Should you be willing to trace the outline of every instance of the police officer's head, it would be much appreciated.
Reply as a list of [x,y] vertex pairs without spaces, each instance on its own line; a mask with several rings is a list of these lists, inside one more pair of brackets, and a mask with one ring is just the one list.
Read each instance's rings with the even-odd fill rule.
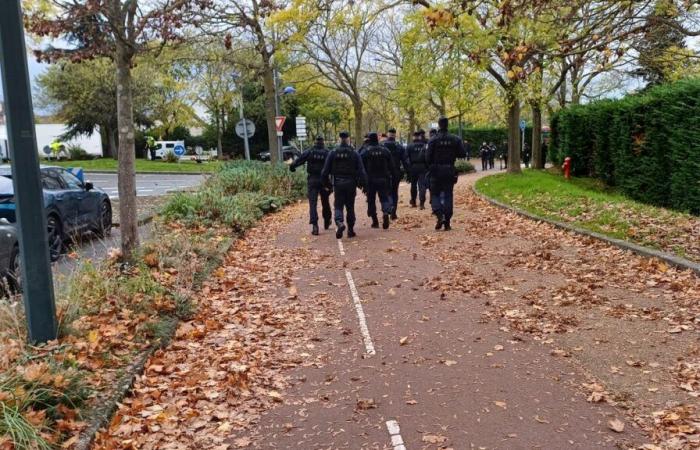
[[349,132],[345,131],[342,131],[339,133],[340,143],[344,145],[349,145],[350,143],[350,136]]
[[416,131],[413,133],[413,137],[414,141],[417,141],[421,139],[421,131]]
[[370,132],[367,136],[367,140],[369,145],[377,145],[379,142],[378,134],[375,132]]
[[426,132],[422,129],[419,129],[417,132],[419,136],[419,139],[424,140],[425,140],[426,136]]
[[315,142],[316,146],[321,147],[323,147],[325,141],[323,136],[320,135],[315,138]]
[[396,129],[392,128],[391,128],[387,130],[387,138],[390,139],[395,139],[396,135]]
[[429,136],[432,138],[433,137],[437,134],[437,130],[433,128],[429,131]]
[[447,131],[449,123],[447,117],[446,117],[443,116],[438,119],[438,126],[440,131]]

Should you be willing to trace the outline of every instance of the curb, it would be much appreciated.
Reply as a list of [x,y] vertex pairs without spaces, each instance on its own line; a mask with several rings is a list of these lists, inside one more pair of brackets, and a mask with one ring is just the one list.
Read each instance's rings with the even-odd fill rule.
[[[125,373],[118,379],[113,390],[104,396],[102,404],[91,411],[87,427],[81,433],[75,445],[74,450],[86,450],[90,449],[99,430],[108,425],[118,407],[118,403],[129,393],[137,377],[143,373],[147,362],[154,352],[167,346],[175,335],[180,320],[173,316],[163,317],[167,324],[168,329],[166,337],[152,344],[137,356],[134,362],[125,369]],[[199,280],[193,281],[192,288],[196,289],[201,286],[203,280],[221,264],[217,259],[227,254],[239,237],[226,239],[220,247],[217,257],[210,259],[205,265],[204,270],[198,273]]]
[[681,257],[632,243],[619,239],[609,237],[602,234],[577,227],[554,220],[541,217],[531,213],[493,199],[478,191],[474,185],[471,190],[480,198],[493,205],[539,222],[545,222],[558,228],[600,240],[615,246],[624,250],[630,251],[642,256],[659,259],[671,265],[681,269],[688,269],[700,276],[700,264],[691,261]]
[[[151,223],[154,220],[155,214],[151,214],[140,218],[137,221],[137,226],[140,227],[147,224]],[[111,225],[115,228],[119,228],[120,224],[117,222]]]
[[[190,175],[194,176],[201,175],[212,175],[217,172],[187,172],[165,171],[136,171],[135,174],[138,175]],[[87,175],[92,174],[112,174],[116,175],[118,171],[102,170],[88,170],[83,168],[83,172]]]

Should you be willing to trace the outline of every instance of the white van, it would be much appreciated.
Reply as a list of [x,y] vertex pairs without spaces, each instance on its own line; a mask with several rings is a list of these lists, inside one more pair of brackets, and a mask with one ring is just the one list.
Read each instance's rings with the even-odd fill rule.
[[[185,141],[156,141],[155,144],[156,149],[155,152],[155,159],[162,159],[168,153],[173,153],[177,156],[181,157],[185,155],[186,152]],[[152,159],[150,150],[147,150],[147,159]],[[181,152],[181,156],[177,154]]]

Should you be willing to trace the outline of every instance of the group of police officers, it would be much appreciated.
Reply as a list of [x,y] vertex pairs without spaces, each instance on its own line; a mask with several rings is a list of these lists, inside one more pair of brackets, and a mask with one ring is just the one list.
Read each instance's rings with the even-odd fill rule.
[[435,230],[450,230],[453,211],[453,189],[457,179],[455,160],[466,157],[465,148],[460,138],[448,132],[448,119],[443,117],[438,120],[438,130],[430,130],[430,139],[426,139],[425,133],[422,129],[413,133],[413,141],[406,147],[396,141],[396,130],[389,129],[382,143],[376,131],[366,135],[363,145],[357,151],[351,146],[349,132],[341,132],[339,145],[330,151],[326,148],[323,137],[317,137],[314,146],[305,151],[290,166],[291,172],[305,163],[308,176],[308,196],[310,211],[310,221],[313,236],[319,234],[317,203],[320,196],[325,230],[329,229],[332,223],[332,216],[329,199],[331,192],[334,192],[334,216],[336,228],[336,238],[341,239],[346,231],[349,238],[356,236],[355,229],[356,217],[354,208],[357,188],[361,188],[367,197],[368,206],[367,213],[372,221],[372,228],[379,228],[380,224],[376,206],[377,196],[381,206],[383,229],[388,229],[392,220],[396,220],[400,183],[406,174],[411,184],[411,206],[425,209],[426,191],[430,190],[430,206],[437,220]]

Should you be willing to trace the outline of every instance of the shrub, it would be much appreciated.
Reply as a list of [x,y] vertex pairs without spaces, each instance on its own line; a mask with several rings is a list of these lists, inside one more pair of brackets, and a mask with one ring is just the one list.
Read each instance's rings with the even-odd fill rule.
[[90,160],[94,157],[91,155],[84,149],[78,145],[74,144],[70,144],[67,148],[69,155],[69,159],[75,161]]
[[169,151],[163,154],[163,161],[169,163],[175,163],[179,162],[179,157],[172,152],[173,151]]
[[458,174],[470,173],[475,172],[475,170],[472,164],[465,159],[457,159],[455,166]]
[[700,171],[700,129],[697,125],[700,120],[700,78],[657,87],[639,95],[632,95],[617,101],[606,100],[586,105],[570,107],[557,113],[552,121],[553,162],[561,164],[566,156],[572,156],[573,175],[597,177],[609,184],[618,186],[622,192],[633,198],[644,202],[700,214],[700,185],[697,175]]

